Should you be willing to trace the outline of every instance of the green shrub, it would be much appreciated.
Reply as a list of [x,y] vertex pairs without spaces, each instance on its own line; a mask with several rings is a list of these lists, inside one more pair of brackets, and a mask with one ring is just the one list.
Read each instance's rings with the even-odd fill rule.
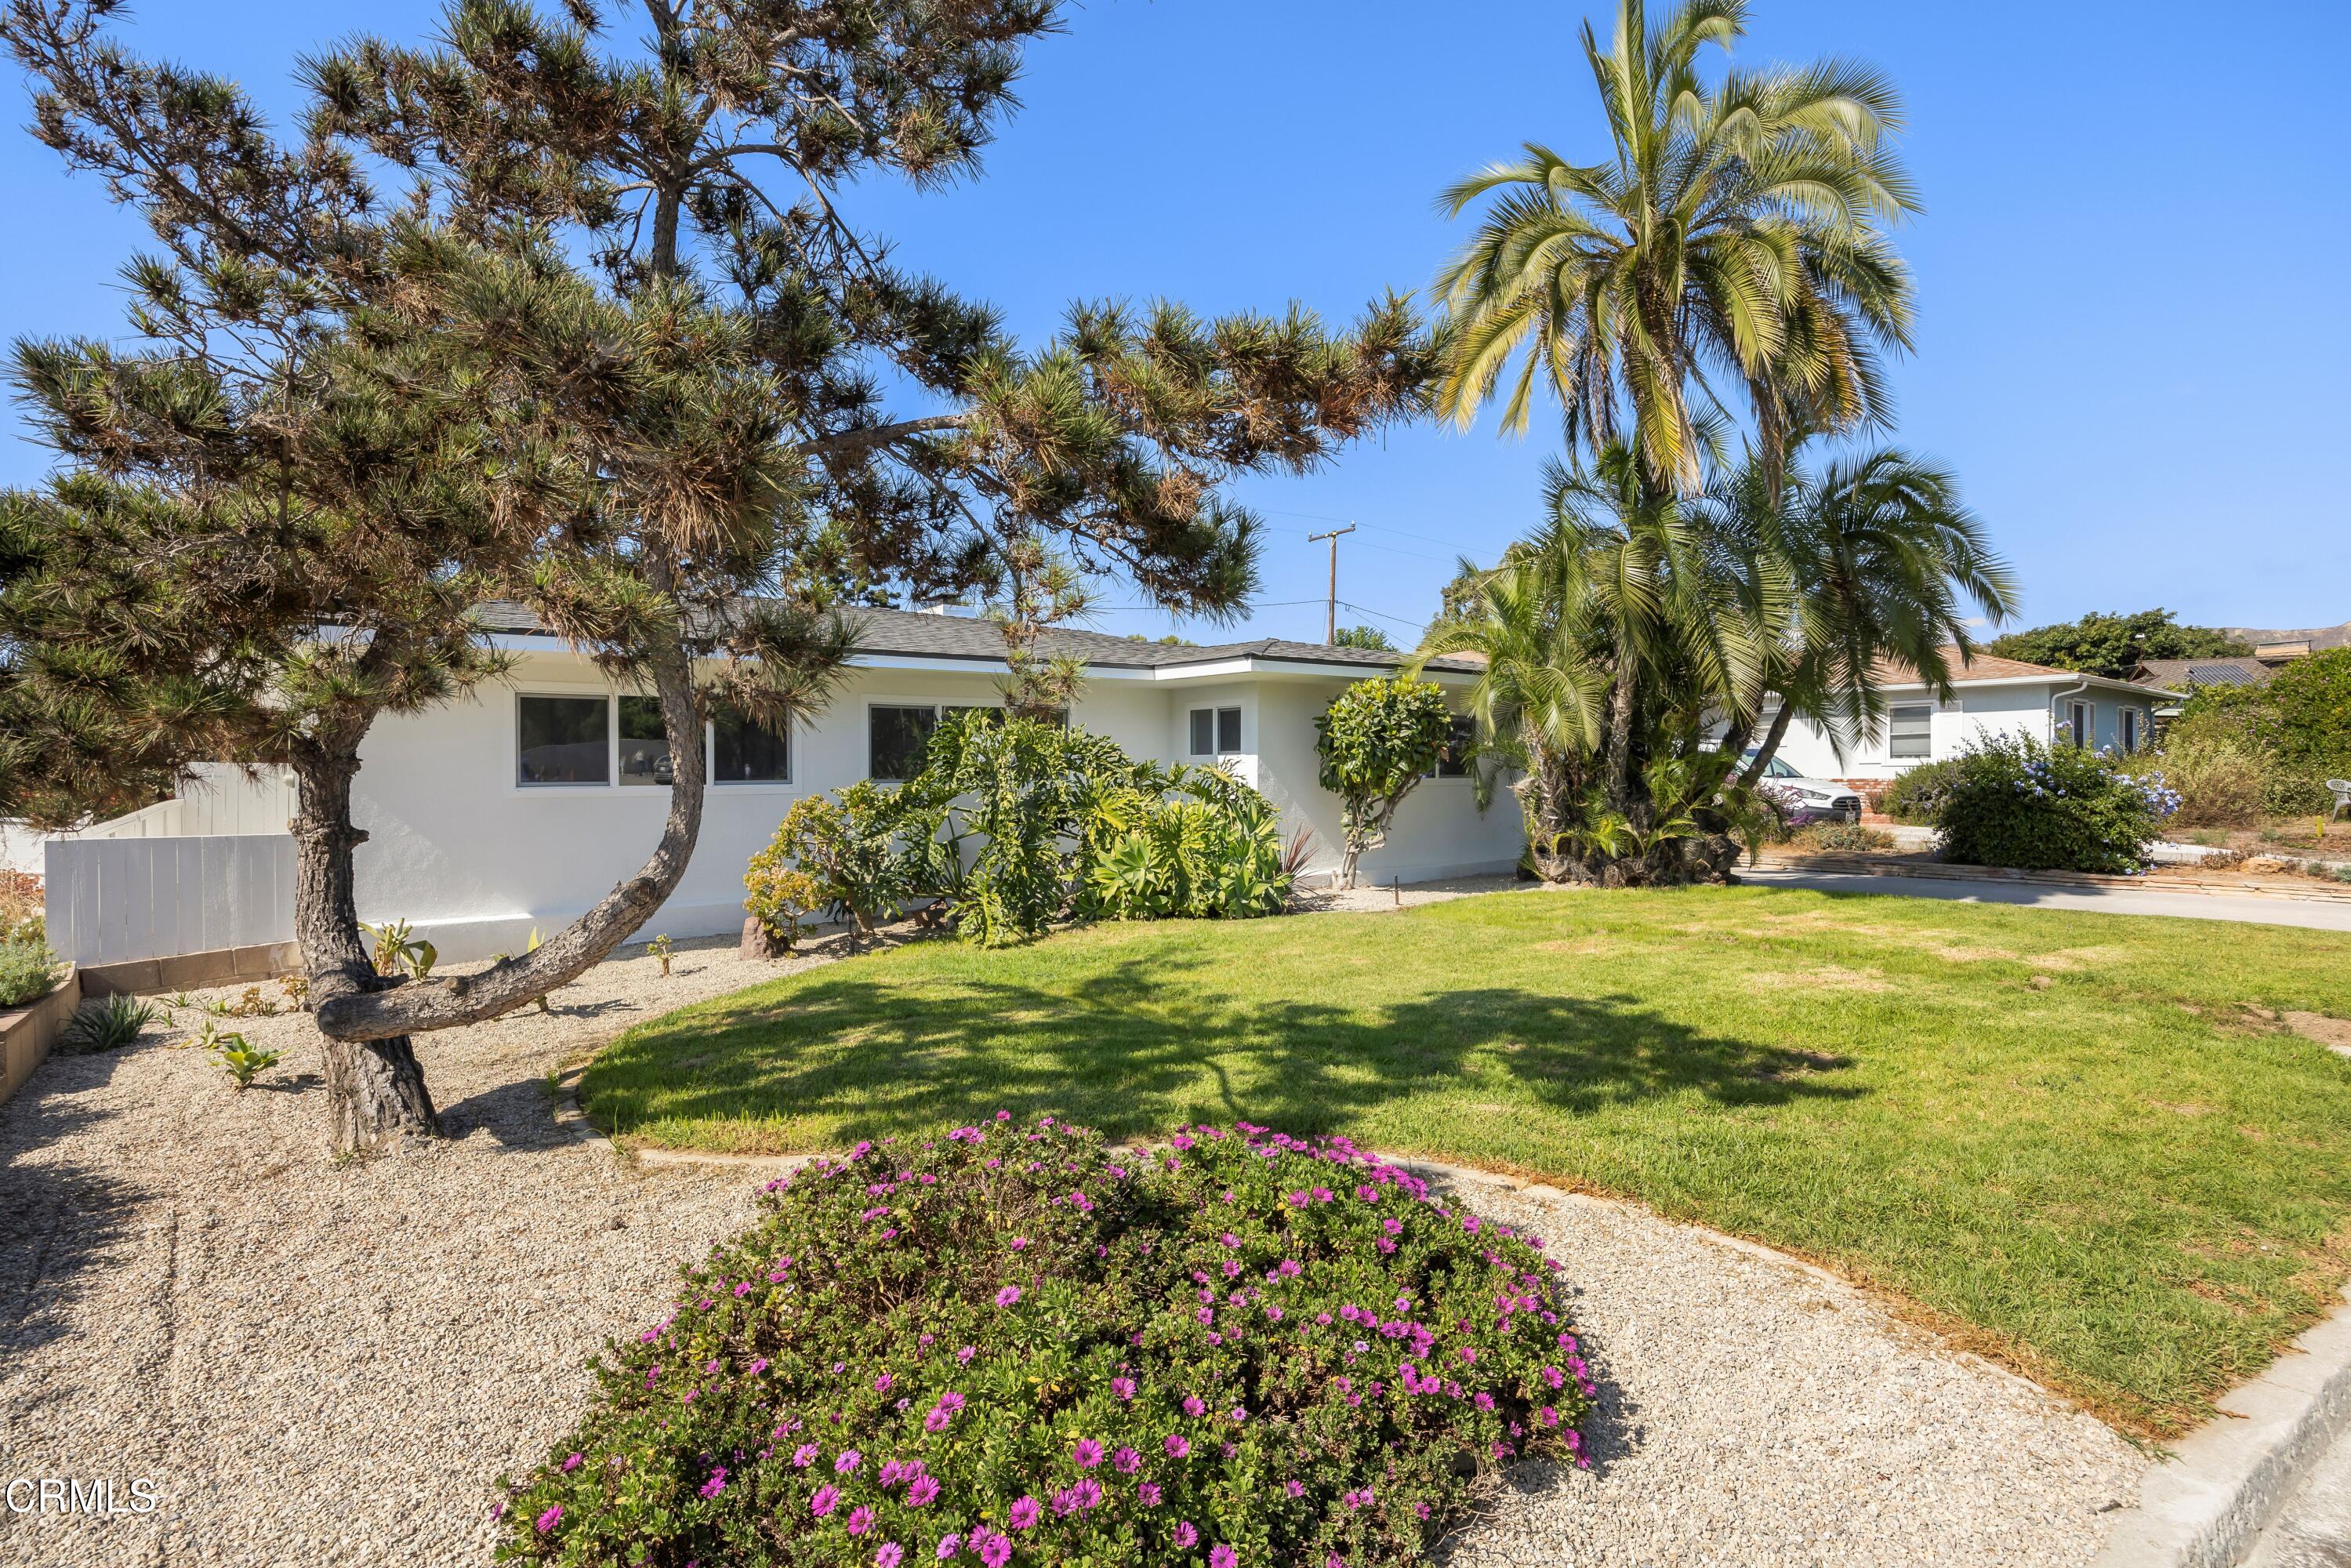
[[2294,777],[2344,776],[2351,768],[2351,646],[2322,653],[2284,664],[2266,684],[2256,686],[2205,686],[2195,691],[2171,731],[2175,737],[2202,740],[2234,740],[2246,751],[2275,761]]
[[57,984],[58,959],[41,938],[0,940],[0,1009],[20,1008],[47,995]]
[[1027,1128],[998,1119],[923,1145],[866,1145],[769,1186],[763,1222],[693,1269],[672,1312],[600,1363],[601,1396],[580,1427],[510,1494],[500,1555],[560,1563],[914,1568],[937,1561],[1141,1564],[1419,1562],[1504,1464],[1524,1456],[1572,1461],[1594,1390],[1536,1243],[1431,1200],[1420,1181],[1344,1145],[1311,1145],[1254,1129],[1196,1129],[1151,1151],[1121,1152],[1048,1119]]
[[[2260,806],[2262,816],[2285,816],[2323,815],[2332,809],[2334,798],[2322,775],[2297,772],[2277,764],[2263,772],[2260,790]],[[2351,765],[2346,765],[2341,772],[2330,776],[2340,777],[2351,773]]]
[[1898,822],[1910,825],[1932,825],[1956,778],[1959,765],[1956,758],[1914,766],[1895,779],[1879,795],[1876,810]]
[[1077,901],[1081,914],[1111,919],[1247,918],[1279,913],[1286,904],[1306,847],[1299,839],[1285,850],[1276,810],[1260,793],[1217,769],[1178,767],[1165,776],[1146,772],[1144,784],[1110,792],[1098,804],[1086,839],[1087,882]]
[[2178,798],[2158,773],[2137,777],[2113,754],[2066,745],[2048,746],[2032,737],[2005,735],[1980,737],[1960,755],[1955,778],[1937,820],[1942,857],[1949,862],[1991,866],[2132,874],[2145,869],[2147,846],[2159,838],[2163,822],[2177,810]]
[[2176,825],[2199,827],[2244,827],[2252,825],[2262,814],[2266,776],[2260,758],[2229,739],[2201,739],[2173,737],[2152,763],[2181,798]]
[[747,908],[778,936],[784,875],[812,876],[817,897],[852,913],[862,930],[922,900],[933,923],[951,922],[961,938],[989,946],[1029,938],[1073,915],[1115,918],[1247,916],[1276,913],[1285,906],[1294,874],[1280,844],[1278,811],[1258,792],[1217,769],[1135,763],[1110,739],[1049,721],[977,710],[947,717],[932,736],[921,773],[894,790],[864,784],[797,803],[747,874]]
[[1791,833],[1788,842],[1800,852],[1886,852],[1896,848],[1895,836],[1881,830],[1857,823],[1824,822],[1808,825]]
[[1452,719],[1439,687],[1399,677],[1365,679],[1348,687],[1315,719],[1321,787],[1339,796],[1343,804],[1343,850],[1339,885],[1353,888],[1361,855],[1384,843],[1398,805],[1436,767],[1451,733]]

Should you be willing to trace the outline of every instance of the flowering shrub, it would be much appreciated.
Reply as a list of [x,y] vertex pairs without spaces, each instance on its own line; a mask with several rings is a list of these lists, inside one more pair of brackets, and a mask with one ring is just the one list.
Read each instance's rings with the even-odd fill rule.
[[768,1188],[764,1222],[693,1269],[670,1316],[607,1354],[599,1405],[503,1509],[502,1557],[537,1562],[639,1565],[1034,1563],[1342,1565],[1416,1560],[1498,1467],[1523,1455],[1574,1462],[1593,1388],[1535,1241],[1449,1209],[1407,1173],[1333,1141],[1309,1145],[1251,1127],[1195,1129],[1148,1151],[1122,1152],[1049,1119],[1024,1128],[1003,1114],[932,1143],[865,1145]]
[[2179,807],[2179,798],[2158,772],[2135,776],[2115,754],[2065,745],[2047,746],[2029,737],[1998,736],[1980,738],[1960,755],[1937,817],[1941,853],[1947,861],[1980,865],[2131,874],[2145,869],[2147,847],[2159,837],[2163,823]]

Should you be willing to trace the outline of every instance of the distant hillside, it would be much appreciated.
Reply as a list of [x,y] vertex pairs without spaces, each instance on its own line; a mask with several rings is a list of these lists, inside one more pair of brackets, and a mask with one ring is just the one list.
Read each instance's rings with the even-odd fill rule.
[[2314,652],[2320,652],[2351,645],[2351,621],[2340,625],[2325,628],[2280,630],[2231,627],[2222,629],[2228,636],[2258,645],[2272,643],[2308,640]]

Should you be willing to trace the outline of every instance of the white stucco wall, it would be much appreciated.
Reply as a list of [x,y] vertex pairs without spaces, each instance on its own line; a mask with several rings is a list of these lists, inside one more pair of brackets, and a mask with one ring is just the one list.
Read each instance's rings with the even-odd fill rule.
[[[509,682],[424,715],[381,719],[363,746],[353,814],[371,837],[356,852],[360,915],[370,923],[405,918],[453,960],[522,950],[534,925],[550,936],[638,867],[658,840],[668,793],[658,786],[523,786],[517,782],[517,697],[521,695],[595,695],[611,689],[591,665],[565,653],[525,653]],[[639,935],[709,936],[740,929],[742,870],[799,796],[837,789],[867,776],[869,707],[897,703],[994,706],[1001,669],[864,669],[851,673],[826,711],[792,736],[789,783],[712,785],[698,848],[680,888]],[[1276,801],[1289,828],[1308,821],[1318,835],[1317,871],[1337,864],[1339,802],[1317,785],[1312,716],[1348,683],[1344,679],[1265,674],[1152,679],[1097,670],[1086,682],[1072,719],[1139,756],[1166,762],[1208,760],[1188,757],[1188,712],[1195,707],[1239,706],[1242,750],[1220,758]],[[1405,802],[1389,847],[1366,859],[1366,875],[1412,880],[1511,867],[1520,849],[1517,811],[1506,798],[1481,818],[1465,779],[1428,780]]]
[[[1957,755],[1971,738],[1991,734],[2026,734],[2045,741],[2061,733],[2067,704],[2077,701],[2090,705],[2093,746],[2121,747],[2122,712],[2126,706],[2140,713],[2140,747],[2147,745],[2153,701],[2146,693],[2117,684],[2097,683],[2077,692],[2075,680],[2013,684],[1962,684],[1952,701],[1936,703],[1930,724],[1930,758],[1894,759],[1883,735],[1873,743],[1847,738],[1841,760],[1826,732],[1801,718],[1792,722],[1778,753],[1805,775],[1826,779],[1893,779],[1921,760],[1941,760]],[[1934,702],[1921,691],[1888,691],[1888,707]]]
[[[1387,843],[1365,855],[1358,874],[1365,883],[1413,882],[1456,875],[1507,873],[1514,868],[1524,848],[1523,829],[1514,800],[1499,789],[1489,810],[1479,814],[1468,778],[1424,779],[1400,807]],[[1258,683],[1256,743],[1263,775],[1259,784],[1284,812],[1286,830],[1303,822],[1314,829],[1317,847],[1309,869],[1320,874],[1336,871],[1343,841],[1339,799],[1320,787],[1314,719],[1349,683],[1338,678],[1269,678]]]

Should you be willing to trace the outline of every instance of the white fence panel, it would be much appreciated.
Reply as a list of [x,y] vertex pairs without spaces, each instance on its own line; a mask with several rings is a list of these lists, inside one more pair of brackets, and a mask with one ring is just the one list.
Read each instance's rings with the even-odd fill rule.
[[295,841],[283,832],[186,838],[58,839],[46,845],[46,896],[48,940],[61,956],[88,967],[291,941]]

